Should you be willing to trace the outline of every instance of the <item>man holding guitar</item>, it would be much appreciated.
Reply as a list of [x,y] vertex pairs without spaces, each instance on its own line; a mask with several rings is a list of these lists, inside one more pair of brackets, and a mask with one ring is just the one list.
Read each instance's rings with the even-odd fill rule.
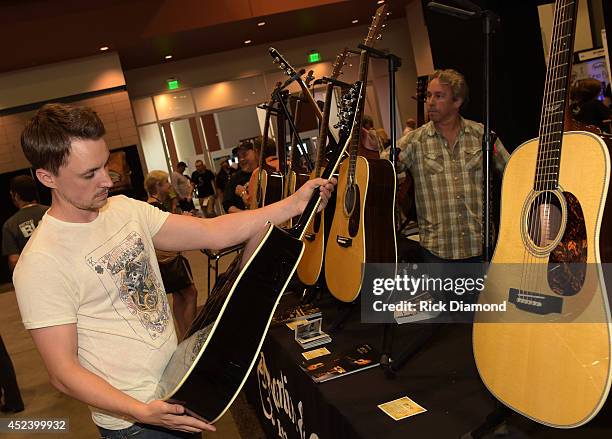
[[[482,144],[483,128],[482,124],[461,117],[460,110],[468,98],[468,88],[464,77],[454,70],[436,70],[430,77],[427,89],[426,108],[430,121],[418,129],[410,132],[400,139],[398,147],[402,150],[399,155],[398,166],[400,171],[406,169],[410,170],[415,182],[415,198],[419,228],[420,241],[424,262],[429,263],[454,261],[469,262],[479,262],[482,251]],[[509,155],[499,139],[495,146],[494,162],[498,171],[502,172]]]
[[137,434],[143,438],[172,438],[214,429],[211,425],[186,414],[184,406],[152,399],[157,382],[177,345],[177,339],[155,256],[154,249],[177,251],[206,248],[219,249],[247,241],[246,253],[253,251],[268,222],[279,224],[301,213],[309,202],[314,191],[320,191],[322,208],[327,203],[335,182],[318,178],[308,182],[292,196],[264,208],[208,219],[168,214],[145,203],[122,196],[107,197],[112,184],[106,165],[110,154],[104,140],[105,129],[97,114],[89,109],[60,104],[48,104],[41,108],[22,133],[22,147],[39,180],[52,191],[52,205],[25,248],[15,270],[14,283],[23,321],[43,359],[53,384],[58,390],[89,405],[103,437],[125,437]]

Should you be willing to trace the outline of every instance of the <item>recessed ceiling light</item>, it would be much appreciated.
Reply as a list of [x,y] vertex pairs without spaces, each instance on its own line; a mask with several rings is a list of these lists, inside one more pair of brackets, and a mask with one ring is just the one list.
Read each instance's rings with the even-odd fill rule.
[[264,21],[260,21],[262,22],[258,22],[257,25],[258,26],[260,27],[265,25],[267,23]]
[[378,0],[377,3],[378,4],[382,4],[386,1],[384,0]]
[[351,23],[353,24],[357,24],[359,20],[357,19],[353,19]]
[[107,46],[103,46],[102,48],[101,46],[99,50],[102,51],[106,51],[110,48]]
[[174,57],[171,55],[167,55],[166,54],[165,59],[169,60],[167,59],[171,59]]
[[252,42],[252,40],[248,39],[249,40],[245,40],[244,43],[245,44],[251,44]]

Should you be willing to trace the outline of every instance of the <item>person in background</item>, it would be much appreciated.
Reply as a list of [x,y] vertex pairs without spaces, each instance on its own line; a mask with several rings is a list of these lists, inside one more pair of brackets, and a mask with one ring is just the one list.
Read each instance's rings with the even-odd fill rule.
[[[156,254],[163,283],[167,294],[173,294],[173,311],[178,329],[178,336],[181,340],[196,316],[197,298],[197,290],[194,285],[191,268],[188,260],[179,252],[156,250]],[[155,170],[148,173],[143,182],[148,195],[147,203],[167,212],[164,202],[168,199],[170,191],[169,176],[165,171]]]
[[9,185],[9,191],[13,203],[19,210],[4,223],[2,230],[2,243],[3,255],[7,256],[9,268],[12,272],[19,258],[21,252],[49,206],[38,204],[36,183],[32,177],[27,175],[18,175],[11,179]]
[[215,176],[213,172],[207,169],[202,160],[196,160],[195,164],[196,169],[192,174],[191,180],[196,189],[200,207],[205,216],[212,216],[214,203],[212,198],[215,194],[214,182]]
[[184,212],[190,212],[195,209],[192,199],[193,191],[193,185],[187,176],[183,175],[187,167],[186,163],[180,161],[177,165],[176,170],[173,171],[171,175],[171,183],[175,193],[176,193],[178,200],[178,207]]
[[[462,117],[460,112],[468,98],[468,87],[463,75],[453,69],[437,70],[429,77],[426,106],[429,117],[428,123],[402,137],[398,143],[400,152],[397,167],[399,172],[410,170],[414,180],[416,209],[418,219],[420,242],[424,263],[451,262],[479,262],[482,251],[482,147],[483,125]],[[494,146],[493,162],[498,172],[502,172],[510,156],[499,139]]]
[[577,81],[572,89],[571,98],[573,102],[570,107],[573,117],[578,121],[590,125],[596,126],[604,132],[610,132],[609,122],[603,121],[609,121],[612,115],[611,110],[607,107],[598,99],[602,88],[602,84],[599,80],[592,78],[585,78]]
[[215,178],[215,186],[217,194],[217,198],[223,202],[223,195],[225,188],[231,177],[237,170],[230,166],[229,160],[225,159],[221,164],[221,166]]
[[257,166],[257,155],[253,148],[254,148],[253,142],[244,142],[239,145],[236,151],[239,161],[239,171],[235,173],[230,179],[225,189],[223,199],[223,207],[227,213],[235,213],[247,208],[245,201],[248,193],[246,188],[253,172]]
[[380,159],[381,142],[374,128],[374,123],[371,116],[364,114],[362,118],[362,122],[360,140],[358,155],[365,157],[368,159]]
[[[19,210],[4,223],[2,230],[2,243],[3,255],[7,256],[9,269],[13,272],[21,253],[47,210],[48,206],[38,204],[36,183],[32,177],[27,175],[18,175],[11,179],[9,185],[9,192],[13,203]],[[1,337],[0,338],[0,397],[2,401],[0,408],[1,413],[17,413],[24,410],[24,403],[18,385],[12,361]]]

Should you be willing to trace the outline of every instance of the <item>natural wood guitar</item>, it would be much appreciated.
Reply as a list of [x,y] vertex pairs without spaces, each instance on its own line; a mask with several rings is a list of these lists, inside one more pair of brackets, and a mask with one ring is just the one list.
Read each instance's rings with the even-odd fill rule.
[[[348,157],[340,167],[338,182],[336,206],[325,253],[325,278],[329,290],[334,297],[345,302],[352,302],[357,298],[361,289],[363,273],[362,268],[364,263],[396,263],[397,259],[394,210],[396,186],[396,176],[392,163],[387,160],[370,160],[358,155],[361,133],[361,120],[365,103],[361,101],[358,110],[357,125],[354,129]],[[387,5],[382,5],[377,11],[363,44],[369,47],[376,41],[387,13]],[[362,50],[360,59],[359,80],[366,84],[369,59],[367,50]]]
[[544,95],[539,138],[524,143],[512,154],[503,175],[499,238],[479,301],[480,305],[507,303],[506,312],[476,312],[473,333],[474,355],[480,376],[491,393],[508,407],[542,424],[562,428],[578,427],[592,419],[604,404],[609,393],[611,376],[611,338],[610,311],[601,262],[611,261],[612,216],[608,193],[610,174],[610,157],[608,145],[601,137],[585,132],[564,132],[564,114],[567,100],[577,5],[574,0],[556,0],[552,43]]
[[[322,271],[324,258],[325,240],[325,217],[324,212],[316,214],[314,219],[307,228],[304,241],[305,245],[304,255],[298,266],[297,271],[300,281],[306,285],[313,285],[317,282]],[[329,123],[329,119],[331,111],[332,97],[334,90],[334,84],[330,81],[326,86],[326,90],[323,111],[323,115],[319,129],[319,135],[317,139],[317,152],[314,170],[311,175],[312,179],[319,177],[322,170],[327,146],[327,142]],[[331,78],[336,79],[340,75],[348,54],[348,48],[346,48],[337,57],[332,68]]]

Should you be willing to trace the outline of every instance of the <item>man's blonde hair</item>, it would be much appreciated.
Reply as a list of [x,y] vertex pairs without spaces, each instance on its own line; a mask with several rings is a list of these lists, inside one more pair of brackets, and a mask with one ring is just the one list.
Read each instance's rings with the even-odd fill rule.
[[438,79],[440,83],[450,86],[453,96],[453,100],[462,99],[462,107],[468,102],[469,96],[469,91],[467,83],[463,75],[455,70],[454,69],[434,70],[434,73],[429,76],[428,83],[435,79]]
[[157,184],[162,184],[167,181],[168,181],[169,175],[167,172],[160,170],[153,170],[147,174],[144,180],[144,185],[145,189],[149,195],[157,194]]

